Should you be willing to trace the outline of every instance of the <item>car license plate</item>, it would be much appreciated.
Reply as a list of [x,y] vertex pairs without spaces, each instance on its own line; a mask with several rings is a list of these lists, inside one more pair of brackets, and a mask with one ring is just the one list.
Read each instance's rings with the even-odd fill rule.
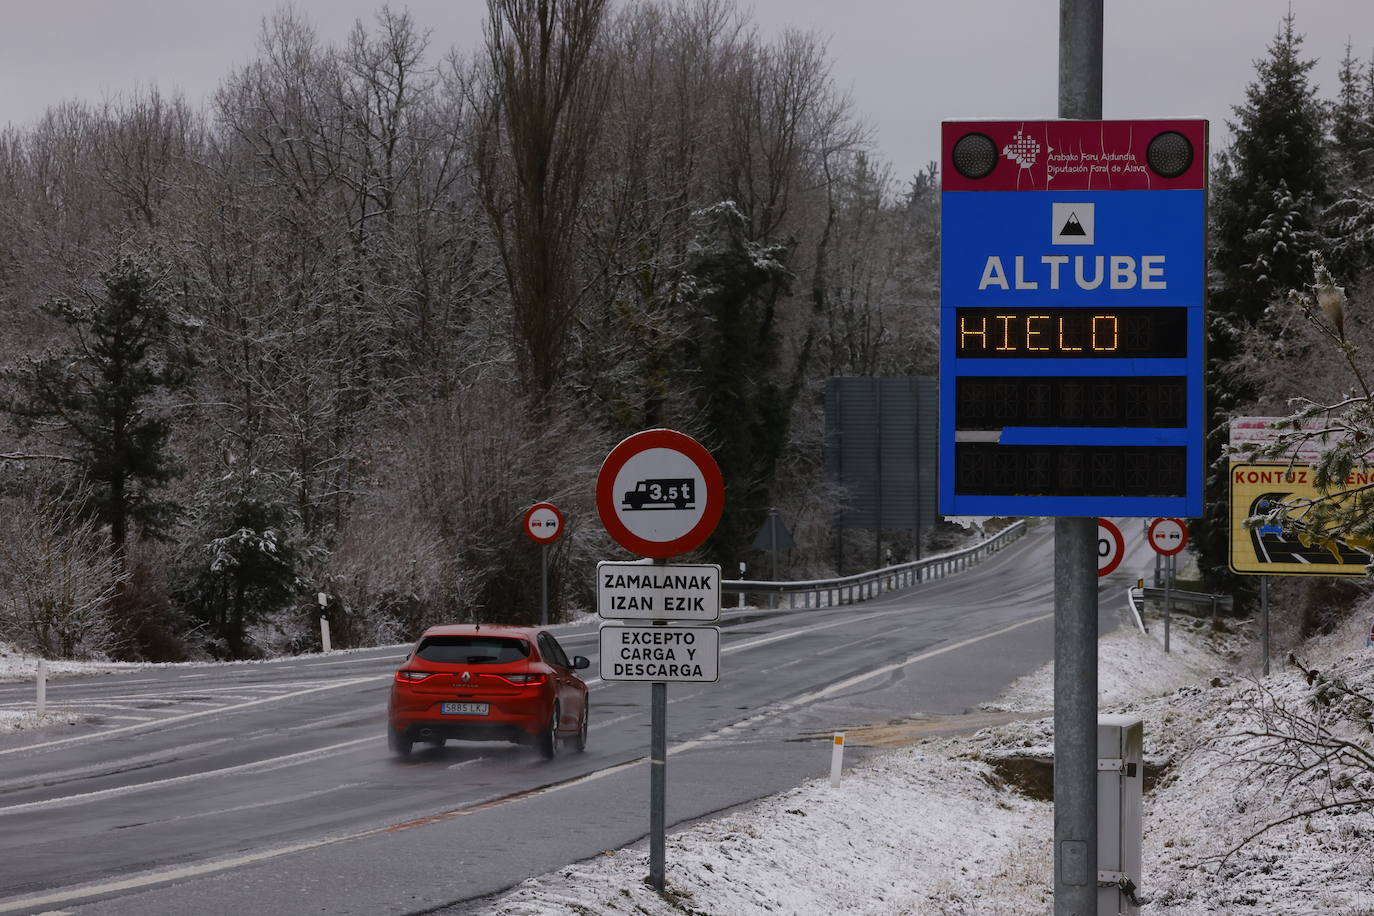
[[488,715],[489,704],[485,703],[457,702],[443,702],[441,706],[441,713],[447,715],[478,715],[483,716]]

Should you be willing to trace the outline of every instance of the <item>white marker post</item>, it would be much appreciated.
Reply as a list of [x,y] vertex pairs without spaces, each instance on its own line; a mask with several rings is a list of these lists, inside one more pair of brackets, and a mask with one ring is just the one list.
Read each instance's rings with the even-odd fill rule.
[[37,673],[36,678],[37,682],[36,715],[40,719],[45,715],[46,699],[46,691],[47,665],[46,660],[40,659],[37,666]]
[[845,737],[844,733],[834,733],[830,778],[830,786],[839,788],[843,759],[844,743]]
[[330,653],[332,650],[332,644],[329,623],[325,613],[327,606],[328,598],[327,594],[323,592],[318,592],[317,597],[321,610],[320,624],[322,653]]

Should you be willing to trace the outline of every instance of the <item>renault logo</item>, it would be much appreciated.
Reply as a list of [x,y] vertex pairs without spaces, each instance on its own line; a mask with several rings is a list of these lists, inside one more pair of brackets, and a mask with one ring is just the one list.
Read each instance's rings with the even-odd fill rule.
[[465,684],[471,681],[471,676],[470,672],[465,671],[462,675],[462,680]]

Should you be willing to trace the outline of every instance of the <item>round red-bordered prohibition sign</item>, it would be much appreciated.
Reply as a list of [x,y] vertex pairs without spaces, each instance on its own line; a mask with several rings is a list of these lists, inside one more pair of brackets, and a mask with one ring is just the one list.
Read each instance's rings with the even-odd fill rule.
[[1123,537],[1118,527],[1108,519],[1098,518],[1098,576],[1102,577],[1110,574],[1116,570],[1122,561],[1125,550]]
[[1186,547],[1188,540],[1188,527],[1182,520],[1175,518],[1156,518],[1151,523],[1147,532],[1147,539],[1154,550],[1162,556],[1172,556],[1178,554]]
[[711,454],[696,440],[675,430],[657,429],[636,433],[619,443],[605,459],[598,474],[596,494],[598,513],[606,530],[616,542],[637,555],[665,560],[698,548],[716,528],[723,510],[724,488],[720,470]]
[[549,544],[556,540],[563,531],[564,521],[561,511],[551,503],[541,502],[530,507],[526,512],[524,518],[524,530],[528,537],[540,544]]

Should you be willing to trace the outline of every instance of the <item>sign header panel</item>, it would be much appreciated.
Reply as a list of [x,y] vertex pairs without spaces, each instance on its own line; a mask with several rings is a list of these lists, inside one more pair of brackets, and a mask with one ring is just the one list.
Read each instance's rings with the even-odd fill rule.
[[597,603],[599,617],[613,619],[708,621],[720,619],[720,566],[712,564],[697,565],[599,562],[597,569]]
[[[1260,463],[1288,461],[1317,464],[1323,452],[1334,446],[1339,436],[1331,431],[1332,424],[1319,418],[1300,421],[1296,427],[1288,426],[1285,417],[1235,417],[1229,423],[1229,445],[1235,453],[1233,459],[1245,460],[1256,449],[1275,445],[1283,435],[1300,435],[1299,441],[1291,443],[1282,456],[1264,456]],[[1374,449],[1365,455],[1366,459],[1374,458]]]
[[676,682],[716,682],[719,676],[719,629],[715,627],[625,626],[606,624],[600,628],[600,676],[607,681]]
[[948,122],[944,125],[941,264],[940,507],[945,515],[1196,516],[1202,513],[1204,320],[1207,123],[1195,121],[1124,121]]
[[[1085,121],[1075,120],[1007,121],[944,121],[942,188],[947,191],[1200,190],[1207,187],[1207,120],[1166,120]],[[954,162],[955,143],[968,133],[981,133],[990,139],[997,154],[992,173],[983,178],[967,178]],[[1149,167],[1151,142],[1168,133],[1178,133],[1191,147],[1193,155],[1182,172],[1170,178]],[[1092,227],[1085,222],[1082,230],[1088,235]]]
[[[1262,575],[1363,576],[1372,558],[1368,551],[1356,548],[1339,539],[1324,543],[1303,535],[1302,510],[1290,513],[1290,525],[1286,529],[1277,525],[1260,525],[1247,530],[1244,525],[1246,519],[1267,514],[1277,503],[1297,499],[1317,499],[1320,495],[1313,481],[1314,471],[1308,467],[1271,464],[1233,463],[1230,467],[1230,569],[1239,574]],[[1374,471],[1359,471],[1351,474],[1346,483],[1349,488],[1374,484]]]

